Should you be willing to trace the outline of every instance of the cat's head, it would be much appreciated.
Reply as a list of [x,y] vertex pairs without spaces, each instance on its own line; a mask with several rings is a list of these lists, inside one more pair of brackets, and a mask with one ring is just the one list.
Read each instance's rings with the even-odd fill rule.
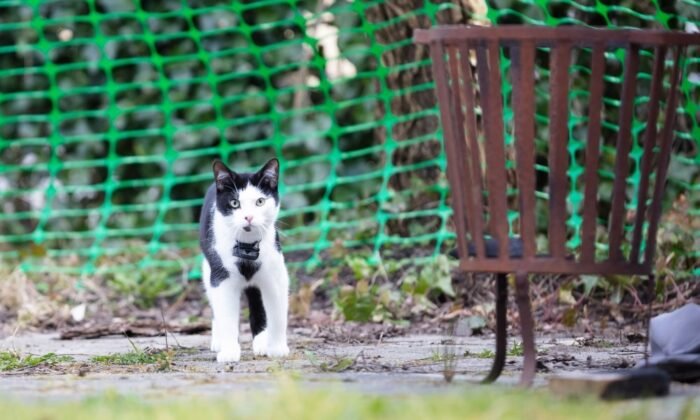
[[253,241],[261,238],[262,234],[268,231],[274,226],[279,210],[278,182],[279,178],[279,160],[272,158],[260,170],[254,173],[237,173],[228,168],[224,163],[218,160],[214,161],[213,168],[216,186],[216,204],[218,211],[224,215],[224,221],[237,237]]

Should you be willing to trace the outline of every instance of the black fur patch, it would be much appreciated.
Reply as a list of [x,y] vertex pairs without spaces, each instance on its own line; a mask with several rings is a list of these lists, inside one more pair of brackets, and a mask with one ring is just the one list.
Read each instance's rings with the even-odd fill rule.
[[262,300],[261,291],[256,287],[250,287],[245,289],[245,293],[248,300],[248,306],[249,306],[251,330],[254,337],[265,329],[266,325],[266,315]]
[[242,276],[246,278],[246,280],[250,280],[260,267],[260,262],[247,260],[239,259],[236,263],[238,270]]
[[277,251],[281,253],[282,251],[282,249],[278,231],[275,231],[275,247]]
[[224,267],[219,257],[215,252],[211,259],[208,259],[209,264],[211,269],[210,282],[212,287],[216,287],[222,282],[228,278],[230,274]]
[[215,187],[213,184],[208,190],[205,197],[205,201],[200,214],[200,246],[211,268],[210,283],[212,287],[217,287],[220,283],[228,278],[230,273],[225,269],[219,256],[213,248],[213,236],[211,233],[211,227],[213,222],[211,210],[215,199]]
[[275,204],[279,204],[279,197],[277,184],[272,182],[266,174],[263,169],[255,174],[250,174],[250,184],[258,188],[267,196],[273,197]]
[[238,199],[239,195],[238,191],[243,189],[249,184],[249,174],[237,174],[233,173],[231,178],[223,183],[223,189],[216,192],[216,204],[217,210],[226,216],[230,215],[234,210],[231,206],[231,200]]

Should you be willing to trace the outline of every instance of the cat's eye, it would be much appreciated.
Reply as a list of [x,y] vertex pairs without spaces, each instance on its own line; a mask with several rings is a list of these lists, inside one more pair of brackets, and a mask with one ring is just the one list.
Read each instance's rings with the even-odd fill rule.
[[257,199],[256,204],[258,206],[263,206],[265,202],[265,198],[262,197]]
[[238,200],[237,199],[233,199],[230,203],[231,207],[235,209],[238,209],[240,206],[240,204]]

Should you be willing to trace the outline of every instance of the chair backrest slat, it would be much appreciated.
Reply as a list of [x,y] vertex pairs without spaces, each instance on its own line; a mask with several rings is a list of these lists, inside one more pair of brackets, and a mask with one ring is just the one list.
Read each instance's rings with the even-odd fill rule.
[[585,263],[593,263],[595,258],[596,224],[598,196],[598,173],[600,150],[601,117],[604,81],[605,61],[605,45],[601,43],[596,43],[592,50],[591,61],[590,94],[588,102],[588,117],[587,142],[585,151],[584,188],[583,219],[581,237],[581,261]]
[[481,101],[484,114],[490,116],[484,120],[485,129],[486,169],[485,171],[488,191],[489,221],[489,227],[492,234],[498,242],[500,259],[508,259],[508,230],[506,196],[505,150],[504,143],[502,99],[500,89],[501,83],[500,60],[500,48],[497,40],[491,40],[484,46],[478,46],[477,52],[479,84],[481,89]]
[[[438,98],[440,102],[449,103],[453,104],[456,100],[454,93],[456,89],[454,85],[459,83],[456,78],[451,78],[445,65],[445,48],[441,45],[440,48],[435,48],[431,49],[431,56],[435,64],[434,69],[436,76],[444,79],[446,83],[441,83],[438,87]],[[459,178],[462,176],[460,172],[460,166],[458,162],[459,157],[455,148],[456,141],[445,142],[445,145],[448,162],[447,166],[448,178],[452,185],[461,185]],[[459,138],[459,130],[461,126],[457,124],[461,110],[455,107],[451,107],[445,112],[441,112],[443,129],[446,137],[453,139]],[[467,231],[464,225],[465,218],[464,211],[464,200],[461,193],[461,189],[454,189],[453,199],[454,203],[453,207],[455,224],[457,229],[461,232]],[[466,238],[462,235],[458,235],[458,252],[462,255],[467,255],[467,250]],[[452,80],[453,86],[450,87],[446,81]]]
[[483,193],[482,188],[483,184],[481,162],[481,151],[478,143],[477,122],[475,111],[477,105],[475,98],[473,77],[469,61],[470,49],[465,45],[460,45],[459,49],[464,85],[460,92],[463,96],[465,105],[465,118],[466,140],[463,144],[466,148],[466,155],[462,156],[466,160],[468,184],[467,184],[469,227],[471,234],[471,239],[474,244],[476,257],[482,258],[485,256],[484,235],[483,200]]
[[568,112],[569,71],[571,52],[571,43],[562,43],[554,46],[550,60],[550,86],[551,104],[549,108],[550,129],[549,154],[549,226],[548,230],[550,253],[554,258],[561,258],[565,256],[566,233],[566,200],[568,189],[568,185],[566,173],[568,168]]
[[677,46],[674,51],[674,64],[671,76],[668,98],[665,111],[664,124],[662,128],[660,139],[660,149],[657,162],[657,168],[654,189],[654,195],[650,207],[648,235],[645,252],[644,264],[650,267],[653,265],[653,257],[655,252],[656,242],[656,236],[661,210],[662,199],[671,151],[672,136],[675,124],[676,110],[678,103],[678,86],[680,77],[681,59],[684,49],[683,47]]
[[516,155],[516,165],[519,203],[520,229],[521,238],[523,242],[523,257],[532,259],[536,253],[535,186],[535,146],[534,142],[535,128],[534,124],[535,106],[534,76],[535,46],[534,41],[523,41],[521,46],[510,48],[512,62],[513,102],[515,127],[514,128]]
[[[454,204],[460,207],[455,210],[455,224],[462,227],[465,232],[467,228],[468,215],[467,198],[465,192],[466,183],[471,181],[467,176],[465,180],[465,163],[466,151],[463,146],[465,133],[464,132],[464,115],[462,111],[463,106],[460,92],[462,89],[461,64],[458,55],[458,48],[449,46],[447,50],[450,76],[452,83],[452,88],[448,91],[455,104],[455,111],[452,122],[456,140],[452,146],[451,150],[452,155],[452,165],[456,168],[453,176],[459,179],[463,179],[467,182],[458,183],[463,187],[455,189],[453,196]],[[458,240],[458,247],[462,247],[460,252],[467,252],[466,238],[461,238],[461,245]]]
[[648,192],[649,187],[652,161],[657,138],[657,125],[659,110],[659,105],[663,84],[664,68],[664,64],[667,48],[663,46],[658,46],[655,49],[649,100],[648,104],[647,123],[643,143],[643,154],[641,159],[640,178],[635,219],[630,256],[629,260],[634,263],[639,263],[640,250],[643,226],[646,220]]
[[618,122],[619,132],[616,149],[612,198],[612,204],[609,219],[609,259],[614,262],[623,260],[621,245],[624,233],[623,228],[624,219],[626,215],[625,203],[626,197],[627,176],[629,171],[629,156],[631,145],[631,126],[634,106],[639,58],[639,47],[634,43],[626,50],[624,77],[620,106],[619,123]]

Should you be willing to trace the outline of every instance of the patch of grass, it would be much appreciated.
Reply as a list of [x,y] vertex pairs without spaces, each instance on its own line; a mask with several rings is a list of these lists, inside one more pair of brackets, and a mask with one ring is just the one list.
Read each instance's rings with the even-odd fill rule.
[[444,358],[443,354],[438,351],[439,350],[434,350],[431,356],[431,360],[434,362],[442,362]]
[[509,350],[508,349],[507,355],[510,356],[523,356],[524,352],[522,343],[518,342],[515,342]]
[[150,308],[154,306],[158,298],[165,297],[172,297],[180,294],[183,290],[183,282],[178,281],[177,277],[181,271],[171,269],[169,270],[161,269],[147,271],[133,270],[122,272],[116,272],[107,282],[108,286],[121,296],[125,297],[131,301],[138,307],[142,309]]
[[600,338],[589,337],[587,338],[580,338],[575,340],[577,344],[583,347],[606,348],[611,348],[615,346],[615,344],[608,340]]
[[[533,418],[538,419],[651,419],[669,400],[650,399],[622,402],[604,402],[590,398],[568,399],[557,398],[541,390],[517,390],[502,386],[452,385],[453,392],[418,395],[387,395],[363,394],[351,391],[339,384],[329,384],[321,388],[308,389],[283,376],[279,386],[273,387],[275,392],[243,391],[216,398],[181,397],[166,399],[144,399],[133,396],[128,397],[110,394],[78,401],[59,402],[15,401],[0,402],[0,411],[12,414],[13,420],[74,418],[125,419],[178,419],[271,418],[300,419],[403,419],[411,418],[460,419],[484,418],[505,419]],[[700,414],[700,401],[691,397],[684,397],[676,400],[680,420],[695,418]]]
[[57,355],[54,353],[49,353],[42,355],[35,355],[29,354],[23,355],[17,351],[2,351],[0,354],[0,371],[10,371],[41,366],[53,366],[61,363],[72,362],[73,358],[66,355]]
[[143,350],[135,349],[126,353],[116,353],[108,355],[92,356],[91,361],[95,363],[109,365],[157,365],[158,370],[168,370],[172,367],[172,363],[175,352],[171,349],[147,349]]
[[199,354],[200,350],[196,348],[192,347],[188,347],[178,346],[177,347],[173,347],[172,350],[173,350],[175,355],[188,355]]
[[332,357],[330,361],[320,361],[314,352],[306,351],[305,354],[310,363],[318,368],[321,372],[342,372],[352,367],[355,363],[356,359],[352,359],[347,357]]
[[595,345],[595,347],[602,348],[611,348],[615,347],[615,344],[613,342],[606,340],[602,339],[593,345]]
[[[473,357],[487,359],[496,357],[494,351],[486,349],[479,353],[472,353],[467,350],[464,354],[465,357]],[[524,356],[524,351],[522,343],[516,341],[507,352],[507,356]],[[545,349],[538,349],[538,355],[544,355],[549,352]]]
[[495,353],[491,350],[490,349],[486,349],[478,353],[471,353],[471,352],[467,350],[464,354],[465,357],[474,357],[478,358],[487,359],[493,358],[495,357]]

